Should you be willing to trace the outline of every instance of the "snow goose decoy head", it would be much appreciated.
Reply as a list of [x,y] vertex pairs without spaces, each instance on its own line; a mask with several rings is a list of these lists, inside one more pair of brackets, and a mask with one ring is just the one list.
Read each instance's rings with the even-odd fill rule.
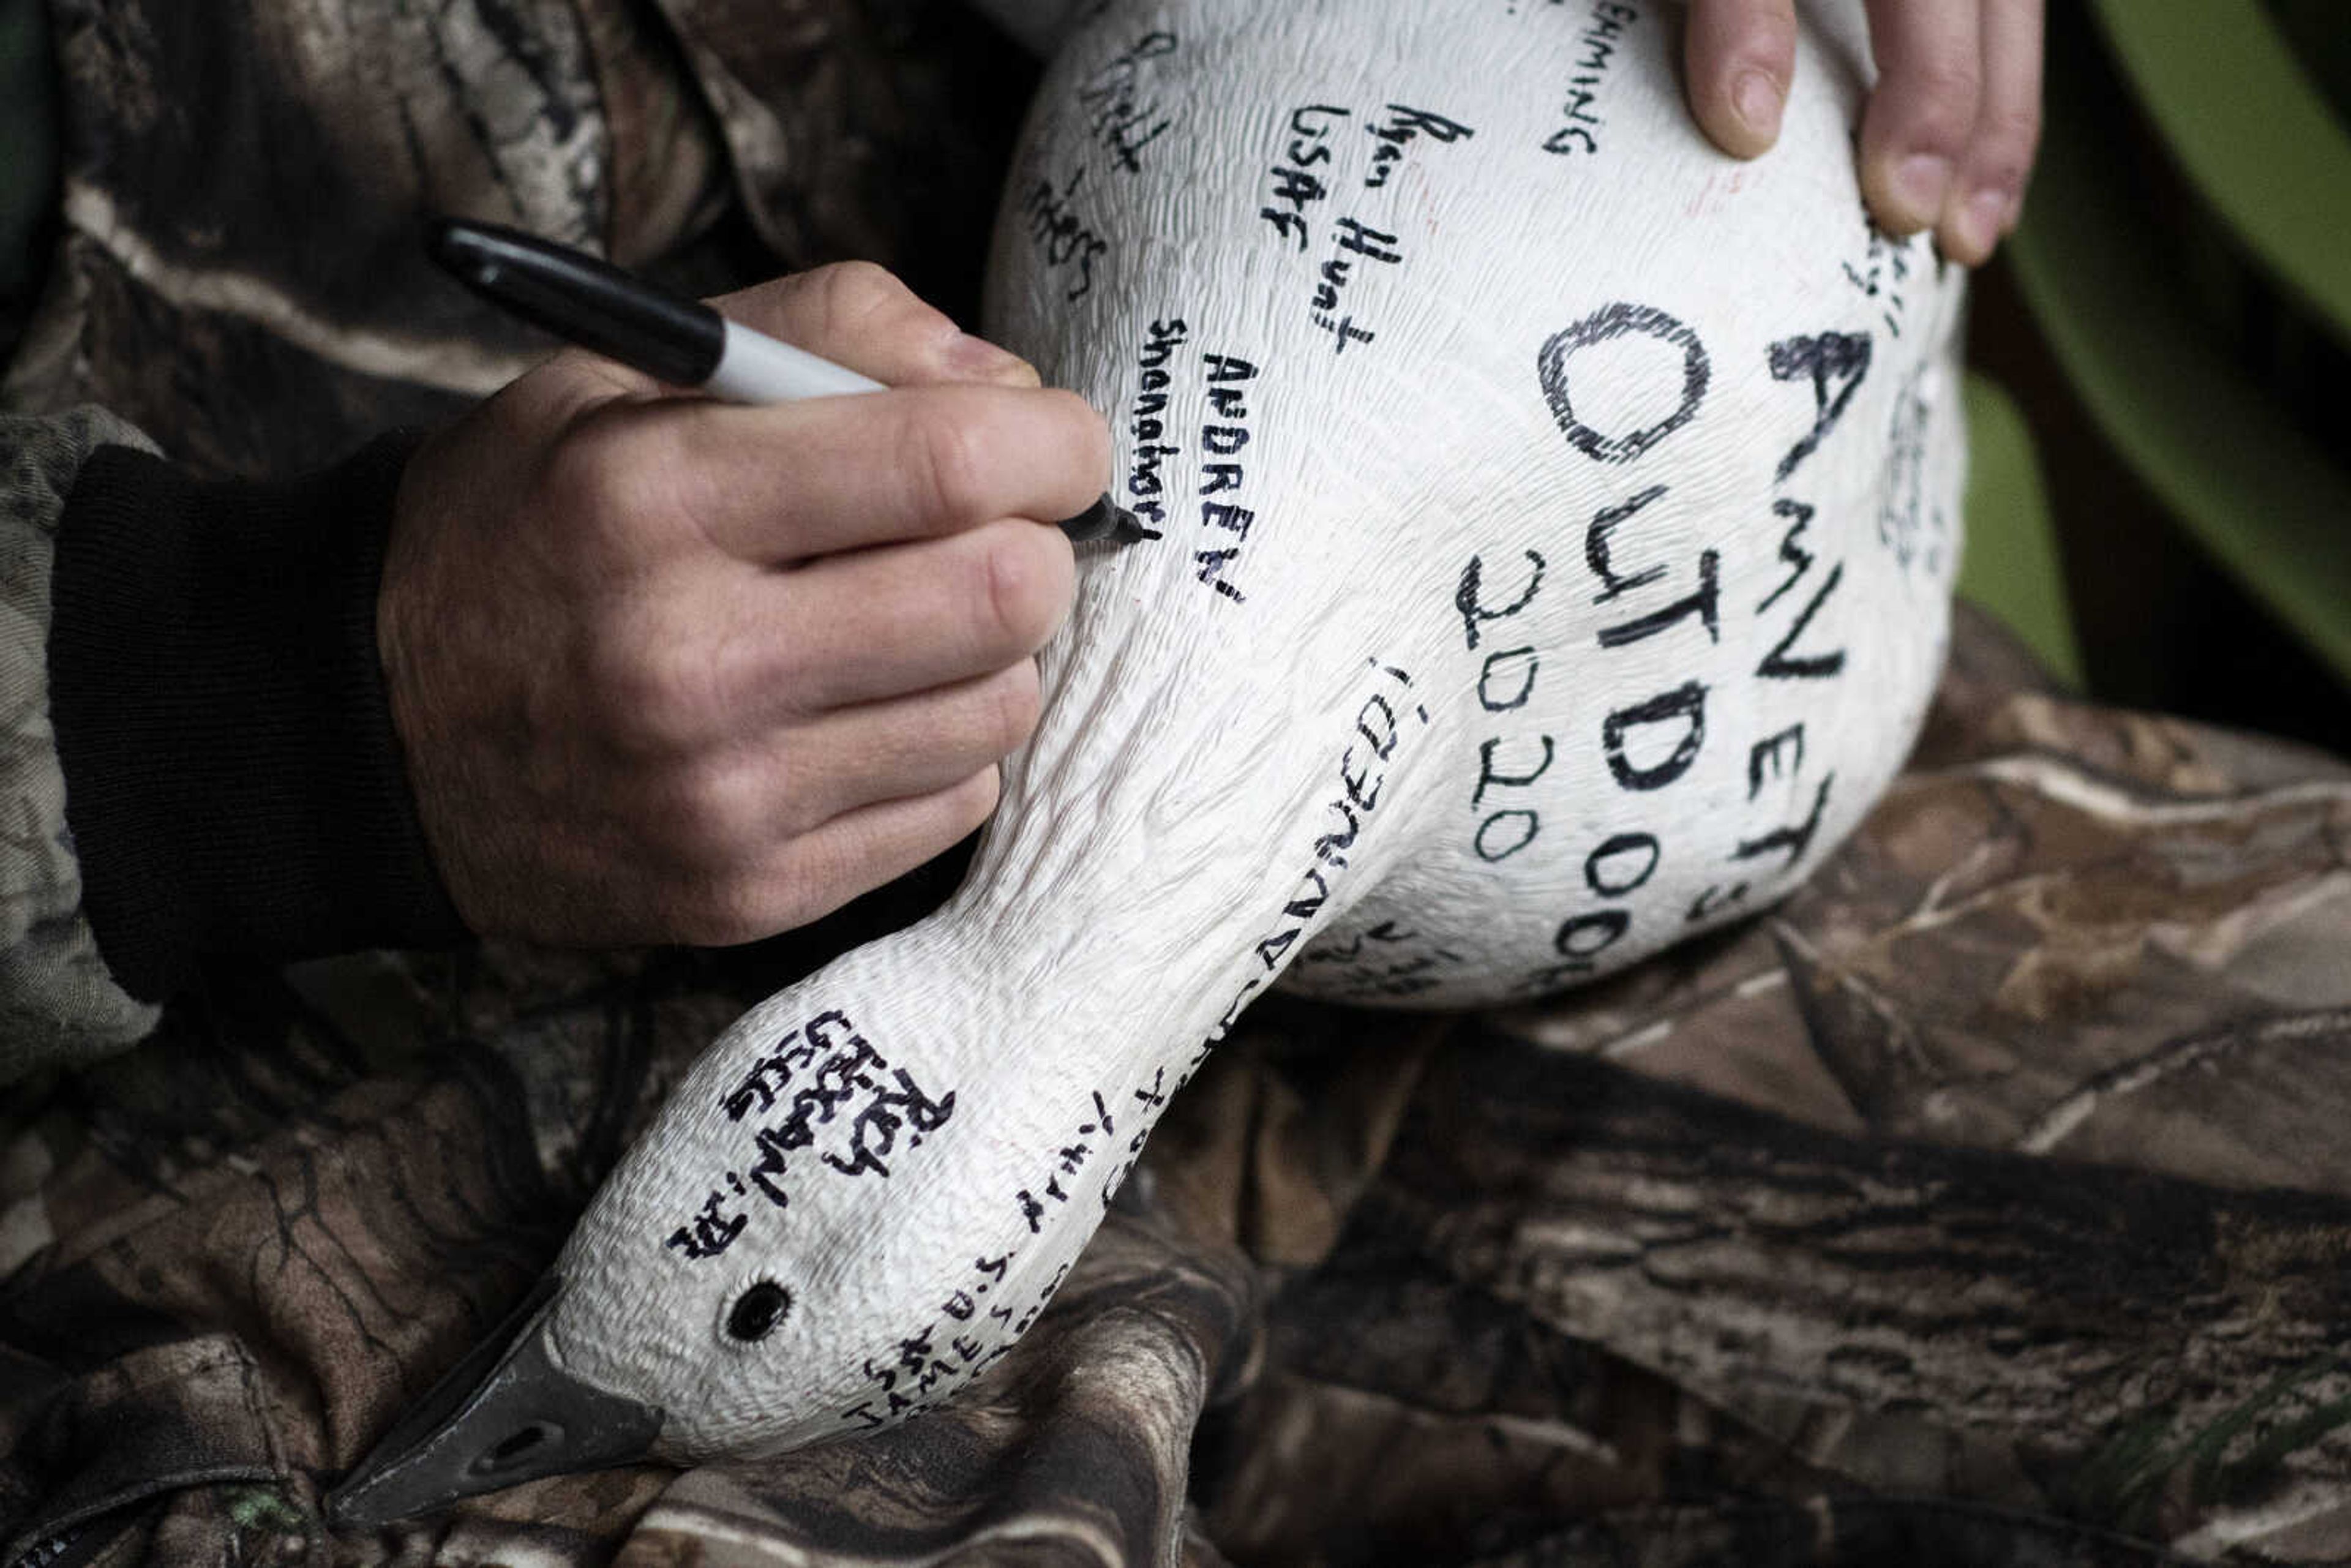
[[756,1008],[710,1048],[591,1204],[554,1270],[561,1281],[476,1398],[371,1460],[340,1495],[348,1518],[413,1508],[539,1471],[630,1458],[737,1458],[874,1429],[926,1409],[983,1374],[1044,1308],[1132,1165],[1154,1118],[1251,998],[1274,983],[1363,1002],[1453,1007],[1546,994],[1767,905],[1822,861],[1891,779],[1923,714],[1943,653],[1962,466],[1954,347],[1962,282],[1927,246],[1875,234],[1858,197],[1851,142],[1868,58],[1857,3],[1812,8],[1779,148],[1747,166],[1715,153],[1687,121],[1665,7],[1637,0],[1459,8],[1416,0],[1115,0],[1089,6],[1042,88],[1007,193],[990,268],[990,330],[1108,413],[1120,437],[1118,496],[1164,537],[1085,561],[1071,621],[1041,659],[1044,709],[963,889],[932,919],[856,951]]

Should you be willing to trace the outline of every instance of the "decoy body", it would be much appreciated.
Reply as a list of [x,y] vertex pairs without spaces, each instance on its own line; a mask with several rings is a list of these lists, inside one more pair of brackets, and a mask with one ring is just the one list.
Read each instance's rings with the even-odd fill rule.
[[990,268],[990,331],[1108,413],[1120,443],[1114,493],[1162,537],[1082,561],[1077,610],[1042,661],[1045,708],[964,888],[935,917],[856,951],[756,1008],[715,1042],[588,1209],[523,1324],[381,1448],[336,1500],[346,1520],[380,1519],[536,1474],[629,1458],[744,1456],[868,1431],[931,1408],[984,1373],[1043,1310],[1134,1164],[1155,1117],[1254,998],[1276,985],[1353,1002],[1451,1008],[1558,991],[1767,905],[1821,862],[1889,782],[1916,731],[1944,651],[1964,459],[1954,349],[1960,274],[1867,225],[1851,149],[1868,57],[1857,2],[1811,14],[1780,146],[1744,166],[1714,152],[1687,119],[1675,66],[1679,17],[1656,0],[1115,0],[1084,5],[1041,90],[1006,195]]

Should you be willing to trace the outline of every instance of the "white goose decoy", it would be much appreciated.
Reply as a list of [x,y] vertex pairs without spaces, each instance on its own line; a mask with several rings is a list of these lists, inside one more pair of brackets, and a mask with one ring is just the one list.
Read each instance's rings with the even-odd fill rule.
[[1905,756],[1942,659],[1958,543],[1959,273],[1867,225],[1851,152],[1868,58],[1857,0],[1809,15],[1779,148],[1745,166],[1712,151],[1687,119],[1675,66],[1677,22],[1653,1],[1112,0],[1031,10],[1083,12],[1043,86],[1008,190],[990,268],[990,331],[1108,413],[1120,441],[1117,494],[1162,537],[1084,561],[1075,613],[1042,659],[1044,710],[964,887],[934,918],[856,951],[757,1007],[714,1043],[590,1207],[520,1327],[381,1446],[336,1500],[346,1521],[377,1520],[538,1474],[648,1455],[682,1461],[758,1454],[878,1428],[935,1406],[985,1371],[1042,1311],[1129,1171],[1156,1115],[1254,998],[1274,984],[1358,1002],[1452,1008],[1554,992],[1779,898],[1853,829]]

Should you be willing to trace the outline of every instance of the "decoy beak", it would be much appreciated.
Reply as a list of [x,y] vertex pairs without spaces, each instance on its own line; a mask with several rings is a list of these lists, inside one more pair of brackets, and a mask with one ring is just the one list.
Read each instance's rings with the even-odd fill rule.
[[426,1511],[473,1495],[556,1474],[619,1465],[644,1455],[661,1430],[662,1411],[589,1386],[558,1366],[546,1336],[546,1322],[560,1294],[561,1280],[550,1273],[481,1345],[458,1363],[325,1499],[328,1519],[337,1528],[363,1530]]

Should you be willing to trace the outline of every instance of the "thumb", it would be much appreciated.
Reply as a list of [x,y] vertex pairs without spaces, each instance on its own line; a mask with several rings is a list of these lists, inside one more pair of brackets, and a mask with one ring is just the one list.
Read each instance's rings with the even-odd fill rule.
[[946,314],[925,303],[891,272],[872,263],[848,261],[788,276],[707,301],[727,318],[893,386],[981,382],[1012,387],[1036,387],[1041,381],[1033,367],[1008,350],[959,330]]

